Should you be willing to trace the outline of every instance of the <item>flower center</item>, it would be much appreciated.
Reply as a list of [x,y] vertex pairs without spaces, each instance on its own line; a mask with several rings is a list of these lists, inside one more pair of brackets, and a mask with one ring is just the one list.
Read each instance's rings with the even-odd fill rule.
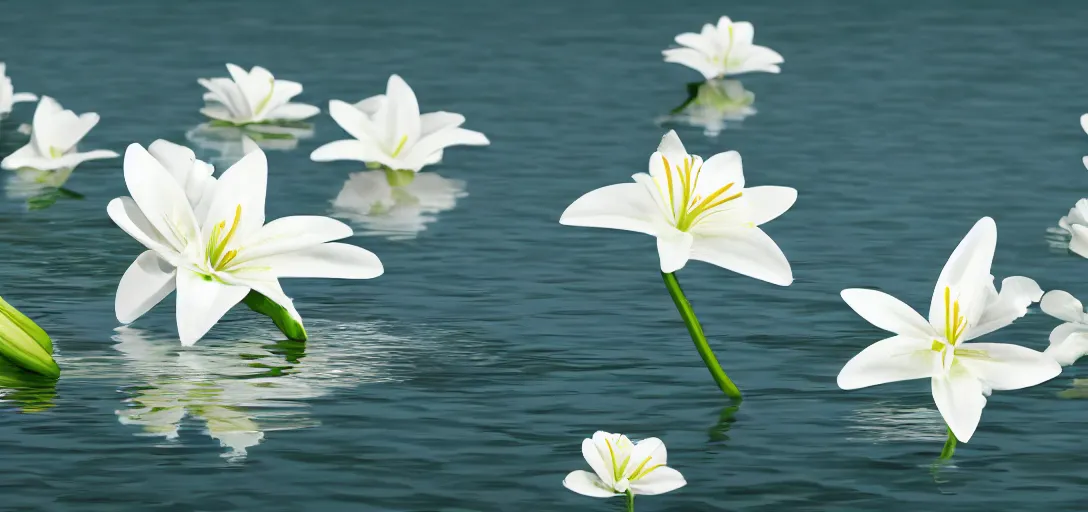
[[64,152],[58,148],[54,146],[49,146],[49,156],[54,159],[61,158],[64,154]]
[[966,330],[967,324],[967,319],[962,314],[958,300],[952,301],[950,287],[946,287],[944,293],[945,319],[945,338],[950,345],[955,346]]
[[237,249],[226,251],[226,247],[235,234],[241,219],[242,207],[239,203],[236,208],[233,220],[229,230],[227,230],[225,221],[221,221],[213,227],[206,249],[206,260],[213,270],[218,271],[222,271],[237,256]]
[[674,218],[676,228],[681,231],[686,231],[699,222],[715,213],[714,209],[730,201],[741,197],[743,193],[739,192],[731,195],[725,195],[735,183],[731,182],[726,184],[704,197],[696,192],[702,166],[693,169],[694,159],[690,156],[684,158],[683,164],[675,167],[677,177],[675,179],[672,166],[666,157],[661,156],[666,172],[666,183],[662,184],[658,178],[654,179]]

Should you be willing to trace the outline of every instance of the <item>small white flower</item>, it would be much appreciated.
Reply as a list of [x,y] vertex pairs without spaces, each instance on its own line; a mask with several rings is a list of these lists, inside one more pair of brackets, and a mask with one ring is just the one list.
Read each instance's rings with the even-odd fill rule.
[[277,79],[266,69],[256,65],[248,72],[233,64],[226,64],[231,78],[198,79],[198,83],[209,90],[204,96],[207,105],[200,112],[212,119],[239,126],[260,123],[285,123],[302,121],[318,114],[320,110],[315,106],[299,103],[290,103],[291,99],[303,91],[303,87],[299,82]]
[[70,110],[66,110],[51,97],[43,96],[39,102],[33,118],[30,142],[7,157],[0,164],[0,168],[11,170],[26,168],[45,170],[72,169],[85,161],[118,157],[117,153],[107,150],[97,150],[86,152],[78,152],[77,145],[100,120],[97,113],[86,113],[78,116]]
[[1043,312],[1065,322],[1054,329],[1051,333],[1049,339],[1050,344],[1044,353],[1052,357],[1063,366],[1071,365],[1078,359],[1088,353],[1088,317],[1081,302],[1070,294],[1060,290],[1053,290],[1046,293],[1039,304]]
[[[316,277],[354,279],[369,279],[383,274],[382,264],[374,254],[362,248],[333,241],[353,236],[351,228],[338,220],[317,216],[292,216],[265,223],[267,160],[260,149],[250,152],[209,186],[210,172],[202,162],[187,166],[190,157],[175,147],[161,146],[157,159],[138,144],[131,144],[125,154],[124,175],[131,197],[116,198],[106,207],[112,221],[147,248],[126,271],[118,287],[115,308],[120,323],[133,322],[176,289],[177,293],[177,324],[182,345],[192,345],[253,289],[285,309],[297,321],[300,317],[278,283],[281,277]],[[185,173],[185,189],[179,184]]]
[[728,16],[722,16],[716,25],[706,24],[700,33],[684,33],[676,36],[675,41],[684,47],[664,50],[665,61],[684,65],[702,73],[707,80],[751,72],[780,73],[779,64],[784,62],[783,57],[772,49],[753,44],[754,28],[750,22],[733,22]]
[[376,96],[351,104],[338,100],[330,101],[329,112],[336,122],[355,139],[334,141],[312,151],[311,160],[321,162],[343,160],[359,161],[393,170],[419,171],[425,166],[440,162],[445,148],[457,145],[489,145],[489,140],[484,134],[459,127],[466,121],[463,115],[443,111],[421,114],[415,93],[401,77],[393,74],[388,81],[386,94]]
[[675,131],[670,131],[662,139],[657,151],[649,159],[649,174],[639,173],[632,177],[636,183],[615,184],[594,190],[580,197],[563,212],[559,223],[566,225],[615,229],[645,233],[656,237],[661,271],[669,274],[682,268],[692,259],[707,262],[738,273],[783,286],[791,284],[793,279],[789,263],[777,245],[759,226],[778,217],[795,203],[797,192],[793,188],[773,186],[746,187],[740,155],[735,150],[715,155],[704,162],[701,157],[688,154]]
[[1027,313],[1027,308],[1044,294],[1033,280],[1017,276],[1004,279],[1000,293],[996,290],[990,271],[996,245],[996,226],[992,218],[986,217],[979,221],[955,249],[938,278],[932,298],[928,321],[904,303],[883,292],[865,289],[843,289],[842,297],[852,309],[872,324],[896,335],[870,345],[847,363],[836,379],[840,388],[849,390],[897,381],[930,378],[933,397],[939,411],[958,440],[968,442],[976,429],[991,390],[1013,390],[1033,386],[1054,378],[1061,372],[1061,366],[1050,357],[1034,350],[1011,344],[966,342],[1006,326]]
[[6,66],[4,62],[0,62],[0,118],[12,111],[13,103],[28,102],[32,102],[38,99],[36,95],[29,93],[15,93],[11,79],[6,76]]
[[649,438],[633,443],[624,435],[598,431],[589,439],[585,439],[582,444],[582,454],[592,469],[593,473],[581,470],[571,472],[563,481],[564,487],[585,496],[606,498],[625,494],[629,491],[635,495],[656,495],[672,491],[686,485],[684,477],[676,470],[667,466],[667,451],[662,441],[656,438]]

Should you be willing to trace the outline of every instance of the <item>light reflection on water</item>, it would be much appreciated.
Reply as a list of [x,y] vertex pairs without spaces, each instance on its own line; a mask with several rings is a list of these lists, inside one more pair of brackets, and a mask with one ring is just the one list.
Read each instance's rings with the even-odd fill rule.
[[383,169],[352,173],[332,203],[332,215],[342,219],[362,230],[361,235],[385,237],[392,240],[413,238],[426,229],[428,224],[436,221],[439,213],[453,209],[459,199],[467,196],[464,181],[446,178],[429,171],[415,174],[408,183],[402,183],[391,177]]

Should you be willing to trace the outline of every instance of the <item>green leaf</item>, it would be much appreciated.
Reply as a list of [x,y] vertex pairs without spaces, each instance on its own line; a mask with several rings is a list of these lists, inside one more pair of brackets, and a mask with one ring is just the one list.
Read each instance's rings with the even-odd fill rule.
[[0,297],[0,355],[22,369],[52,378],[58,378],[60,374],[60,369],[51,355],[53,351],[53,345],[47,333],[31,320]]
[[298,320],[292,317],[285,308],[282,307],[262,294],[251,290],[243,301],[251,309],[256,312],[270,317],[283,334],[289,339],[295,341],[307,341],[307,335],[303,324]]

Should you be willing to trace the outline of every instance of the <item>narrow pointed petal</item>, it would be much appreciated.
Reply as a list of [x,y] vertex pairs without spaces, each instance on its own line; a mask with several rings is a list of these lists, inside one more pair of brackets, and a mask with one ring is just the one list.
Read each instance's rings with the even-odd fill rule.
[[1081,302],[1069,293],[1061,290],[1051,290],[1042,297],[1040,303],[1040,307],[1043,312],[1051,316],[1066,322],[1084,322],[1086,318],[1084,308]]
[[702,74],[706,80],[711,80],[724,73],[719,66],[714,65],[705,55],[695,50],[687,48],[681,48],[679,49],[670,49],[663,52],[664,62],[676,63],[690,68]]
[[636,495],[656,495],[666,493],[682,487],[686,485],[686,481],[679,471],[669,467],[658,467],[645,476],[635,481],[631,482],[630,487],[632,492]]
[[148,249],[153,251],[162,256],[177,255],[178,251],[173,249],[170,245],[150,222],[132,199],[128,196],[111,200],[107,207],[108,216],[124,231]]
[[578,470],[570,473],[563,481],[563,486],[574,492],[585,496],[601,498],[606,498],[618,495],[603,483],[600,478],[593,474],[582,470]]
[[714,55],[717,51],[712,41],[700,34],[690,32],[677,35],[674,39],[677,44],[684,46],[696,51],[705,56]]
[[30,93],[15,93],[12,97],[12,103],[32,102],[38,100],[38,96],[34,94]]
[[931,377],[941,368],[940,353],[931,350],[932,340],[900,336],[893,336],[870,345],[847,362],[837,377],[837,383],[840,388],[846,390],[853,390],[880,384]]
[[341,128],[356,139],[371,142],[376,151],[378,147],[376,143],[379,139],[379,129],[367,115],[355,106],[339,100],[330,100],[329,105],[329,113]]
[[669,130],[662,138],[659,144],[657,151],[663,155],[675,164],[683,160],[688,154],[685,147],[675,130]]
[[122,277],[117,290],[115,302],[115,314],[120,323],[126,324],[136,320],[161,301],[175,289],[175,268],[168,262],[159,257],[155,252],[149,250],[141,254],[130,266]]
[[39,169],[41,165],[50,163],[48,158],[44,158],[33,144],[28,144],[23,146],[0,161],[0,168],[7,170],[17,170],[25,167]]
[[653,198],[643,185],[636,183],[623,183],[600,188],[587,193],[575,201],[563,213],[559,221],[562,225],[616,229],[630,231],[653,235],[655,232],[653,220],[660,214]]
[[345,279],[370,279],[382,275],[384,271],[382,263],[376,255],[364,248],[342,243],[324,243],[287,253],[282,253],[246,262],[247,266],[258,266],[271,268],[271,272],[281,278],[322,278]]
[[841,296],[846,303],[863,318],[878,328],[897,334],[919,339],[925,339],[935,337],[935,331],[923,317],[909,306],[898,299],[886,293],[880,291],[867,289],[846,289],[841,292]]
[[601,437],[595,434],[593,439],[584,439],[582,443],[582,455],[593,470],[600,481],[606,482],[610,485],[616,480],[613,474],[613,462],[610,458],[606,458],[603,454],[598,444],[604,444],[603,441],[596,441]]
[[73,169],[84,162],[89,161],[103,159],[110,159],[119,157],[120,155],[113,151],[107,150],[94,150],[87,152],[77,152],[69,153],[58,159],[53,159],[51,169]]
[[1028,308],[1043,296],[1043,291],[1034,280],[1020,276],[1011,276],[1003,279],[1000,293],[995,293],[992,286],[988,286],[989,297],[981,315],[964,336],[963,341],[971,340],[992,332],[1008,325],[1027,314]]
[[792,270],[788,261],[776,243],[759,228],[739,228],[720,232],[714,236],[696,236],[692,248],[692,259],[706,262],[757,279],[781,286],[787,286],[793,282]]
[[386,120],[385,133],[392,139],[387,141],[392,148],[398,145],[401,138],[406,137],[406,146],[410,147],[420,141],[420,112],[416,95],[409,85],[398,75],[390,75],[387,85],[387,96],[391,110]]
[[956,298],[966,307],[975,309],[965,313],[969,324],[974,324],[979,317],[972,315],[981,313],[985,302],[984,294],[991,277],[990,271],[997,240],[996,224],[991,217],[984,217],[977,222],[955,249],[943,269],[937,281],[932,298],[929,316],[930,324],[942,329],[945,323],[945,288],[948,287],[957,292],[969,295]]
[[300,103],[287,103],[273,109],[267,116],[266,119],[272,121],[303,121],[319,114],[321,109],[316,106]]
[[691,257],[692,253],[693,236],[689,233],[680,231],[670,227],[665,227],[657,233],[657,246],[659,255],[661,271],[665,273],[675,272],[683,268]]
[[380,163],[387,158],[383,151],[372,142],[368,140],[345,139],[328,143],[314,150],[310,155],[311,161],[322,162],[346,160],[365,162],[375,162]]
[[461,114],[439,111],[420,115],[421,134],[421,138],[439,131],[460,127],[465,121],[465,117]]
[[296,251],[332,241],[352,236],[353,232],[351,227],[333,218],[321,216],[290,216],[274,220],[260,228],[249,237],[240,240],[240,249],[234,261],[237,266],[246,262],[264,257]]
[[203,233],[210,233],[214,225],[221,222],[230,227],[235,221],[235,217],[239,210],[241,214],[234,242],[242,240],[262,227],[265,221],[265,207],[267,184],[267,160],[263,151],[255,151],[247,154],[223,173],[216,185],[208,207],[207,215],[202,223]]
[[1034,350],[1011,344],[989,343],[963,343],[956,348],[956,361],[963,365],[973,375],[993,390],[1014,390],[1034,386],[1050,380],[1061,373],[1061,366],[1054,359]]
[[431,155],[448,147],[460,145],[482,146],[491,144],[489,140],[483,133],[461,128],[454,128],[436,132],[423,138],[415,145],[411,147],[404,159],[411,170],[418,170],[422,168]]
[[193,212],[184,191],[169,172],[139,144],[131,144],[126,151],[124,161],[124,178],[131,196],[146,218],[175,252],[181,253],[190,241],[198,237],[200,232]]
[[744,189],[743,193],[746,198],[751,222],[758,226],[777,218],[793,206],[797,198],[797,192],[794,188],[775,186],[758,186]]
[[950,429],[958,440],[965,443],[972,437],[979,423],[986,399],[983,393],[983,386],[981,382],[964,368],[959,365],[954,365],[947,375],[936,375],[932,380],[932,392],[936,406]]
[[249,288],[243,286],[229,285],[182,268],[176,275],[177,293],[176,315],[180,340],[183,346],[192,346],[210,330],[225,314],[249,293]]

